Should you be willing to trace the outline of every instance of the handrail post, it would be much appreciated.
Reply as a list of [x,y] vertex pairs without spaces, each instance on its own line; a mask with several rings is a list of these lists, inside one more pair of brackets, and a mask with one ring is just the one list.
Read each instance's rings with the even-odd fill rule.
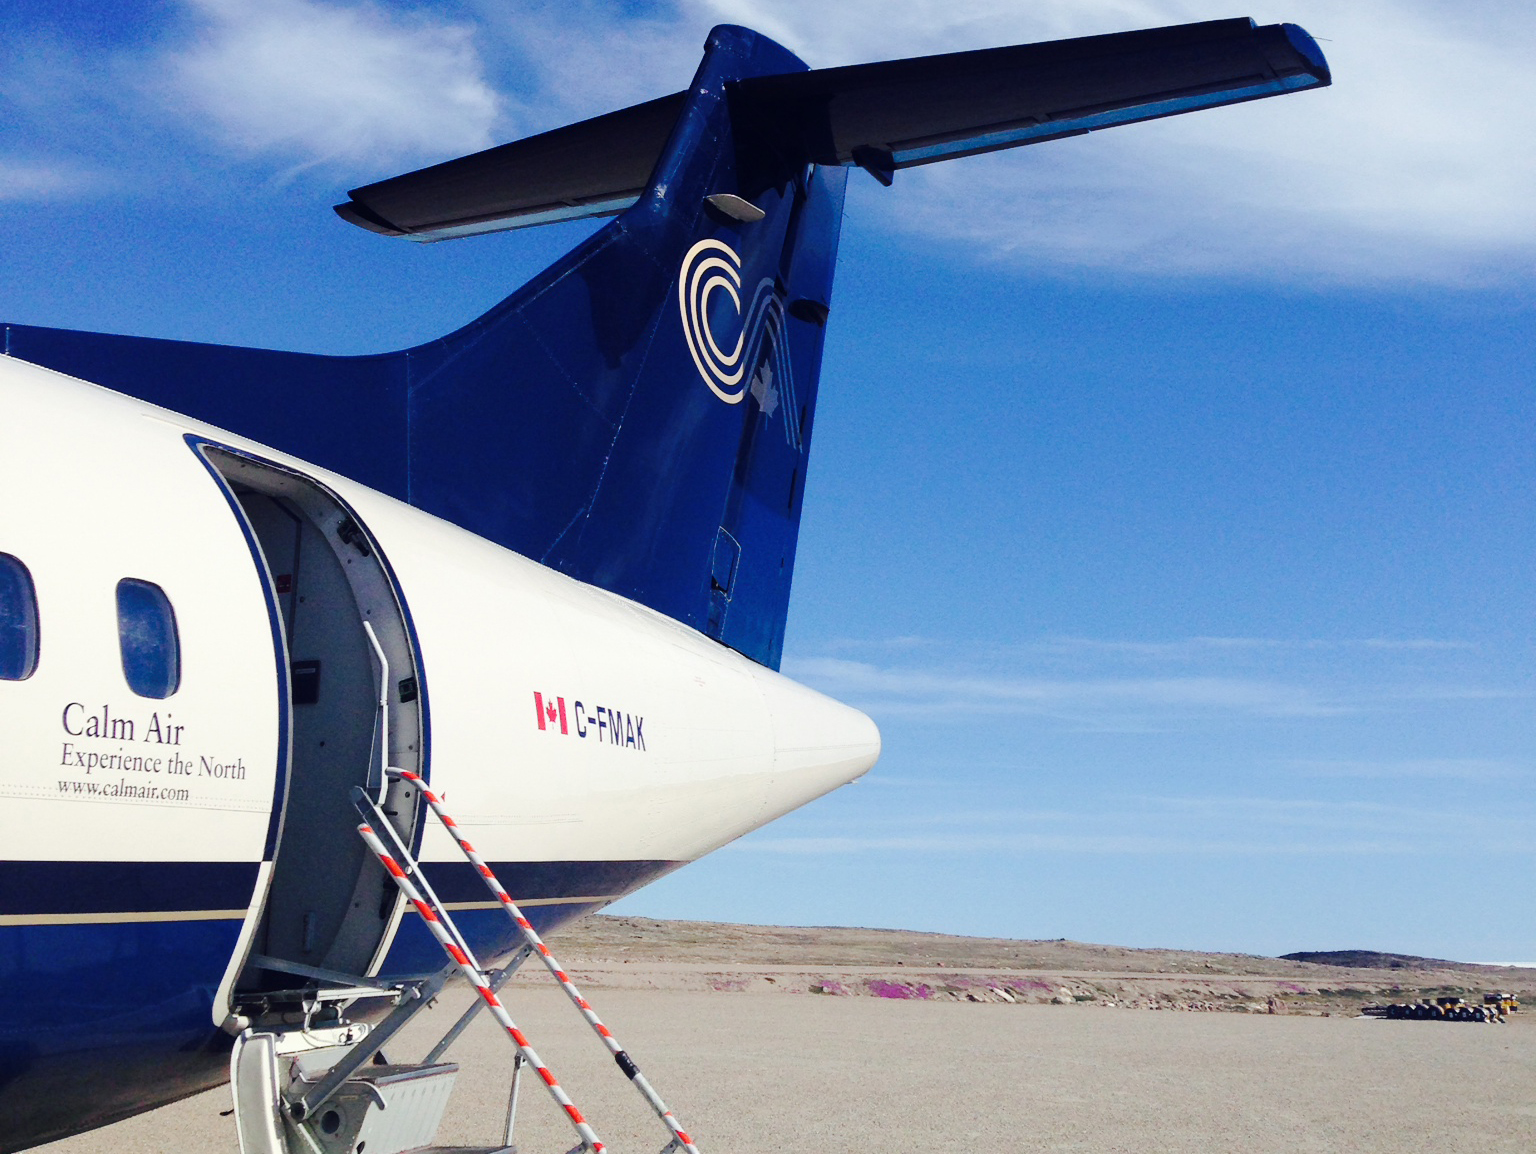
[[376,787],[378,800],[382,805],[388,788],[389,752],[389,728],[388,711],[389,665],[388,660],[370,621],[364,620],[362,626],[371,645],[379,665],[379,691],[376,723],[379,735],[379,766],[377,782],[370,763],[369,786]]

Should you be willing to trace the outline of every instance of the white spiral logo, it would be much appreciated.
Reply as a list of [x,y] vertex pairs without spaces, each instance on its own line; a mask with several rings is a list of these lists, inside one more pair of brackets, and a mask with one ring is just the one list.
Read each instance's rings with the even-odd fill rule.
[[[707,238],[696,243],[684,257],[679,276],[679,306],[685,338],[695,364],[704,381],[717,397],[729,404],[739,404],[748,393],[748,369],[756,361],[766,330],[772,329],[771,338],[782,328],[782,309],[771,278],[764,278],[755,288],[750,304],[743,315],[741,292],[741,258],[727,243]],[[711,328],[708,317],[710,301],[715,292],[726,293],[743,322],[730,352],[723,351]]]

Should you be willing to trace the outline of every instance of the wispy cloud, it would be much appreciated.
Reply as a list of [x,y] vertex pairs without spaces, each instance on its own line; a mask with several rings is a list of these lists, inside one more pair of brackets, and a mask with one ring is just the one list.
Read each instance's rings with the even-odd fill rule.
[[[1157,641],[1069,636],[1047,636],[1036,641],[993,649],[994,656],[1034,657],[1049,656],[1138,659],[1153,662],[1182,662],[1251,654],[1442,653],[1473,652],[1478,646],[1466,641],[1425,638],[1291,638],[1223,636],[1200,636]],[[952,649],[953,642],[918,636],[903,636],[891,638],[836,638],[823,643],[824,650],[837,653],[923,654]]]
[[1200,636],[1191,638],[1157,642],[1069,637],[1046,639],[1039,648],[1063,651],[1094,652],[1144,657],[1160,660],[1191,658],[1242,652],[1345,652],[1353,650],[1393,652],[1444,652],[1473,650],[1475,646],[1467,642],[1435,639],[1392,638],[1326,639]]
[[101,181],[71,162],[43,162],[0,156],[0,202],[40,202],[75,196],[101,185]]
[[513,6],[494,0],[472,0],[487,38],[511,49],[516,61],[505,70],[507,83],[527,101],[520,132],[541,131],[670,93],[686,87],[700,59],[709,17],[660,5],[645,13],[617,13],[614,6],[598,0],[561,0],[557,3],[524,3]]
[[[1536,243],[1536,75],[1526,65],[1536,43],[1536,14],[1527,6],[1476,0],[1454,6],[1434,0],[1289,1],[1252,12],[1263,21],[1296,20],[1323,38],[1337,78],[1334,88],[904,172],[893,190],[865,189],[857,206],[862,223],[927,242],[940,237],[977,259],[1030,268],[1141,276],[1216,276],[1311,282],[1483,284],[1530,276]],[[77,103],[71,139],[95,139],[98,152],[135,116],[118,92],[144,82],[185,126],[237,154],[265,158],[285,171],[335,161],[358,179],[461,153],[676,89],[687,83],[708,25],[723,19],[758,27],[821,66],[1111,31],[1232,15],[1224,0],[917,0],[894,7],[871,0],[672,0],[634,11],[589,0],[507,6],[488,0],[460,0],[455,7],[410,8],[380,0],[181,0],[183,27],[155,32],[161,46],[32,71],[44,79],[0,85],[0,96],[43,117]],[[41,196],[37,174],[9,185]],[[26,60],[12,48],[6,75]]]
[[788,673],[834,695],[879,712],[940,715],[1000,713],[1049,715],[1082,719],[1211,712],[1266,716],[1321,716],[1344,712],[1344,707],[1324,700],[1303,686],[1219,676],[1063,679],[894,668],[832,657],[798,659],[785,665]]
[[804,856],[897,852],[957,854],[1026,854],[1324,856],[1464,853],[1472,845],[1480,852],[1528,854],[1536,851],[1536,823],[1524,814],[1498,814],[1443,807],[1409,807],[1370,802],[1258,797],[1134,797],[1105,798],[1092,808],[1078,813],[1001,808],[984,811],[933,811],[886,820],[841,818],[837,833],[787,836],[760,833],[735,844],[738,852]]
[[221,144],[241,152],[270,155],[298,166],[341,161],[366,171],[476,150],[492,144],[502,100],[486,80],[471,25],[444,22],[424,12],[402,12],[367,3],[347,6],[304,0],[187,0],[195,23],[191,35],[164,55],[161,92],[169,108],[205,129]]
[[1513,781],[1527,779],[1533,774],[1531,768],[1506,760],[1483,758],[1408,758],[1373,760],[1343,759],[1294,759],[1285,763],[1285,767],[1301,775],[1325,778],[1349,778],[1383,780],[1447,780],[1475,782]]
[[1218,855],[1372,855],[1411,852],[1413,843],[1399,840],[1363,840],[1319,842],[1188,837],[1160,835],[1027,834],[974,836],[959,834],[947,836],[893,836],[761,837],[734,843],[737,851],[800,856],[841,855],[872,852],[947,853],[969,854],[973,853],[1139,855],[1187,854]]
[[1285,638],[1204,636],[1153,641],[1067,636],[1004,644],[913,638],[838,639],[786,656],[786,672],[883,719],[914,718],[940,721],[1002,716],[1051,718],[1088,728],[1143,731],[1244,719],[1325,719],[1513,700],[1533,695],[1523,673],[1499,670],[1475,645],[1446,638]]

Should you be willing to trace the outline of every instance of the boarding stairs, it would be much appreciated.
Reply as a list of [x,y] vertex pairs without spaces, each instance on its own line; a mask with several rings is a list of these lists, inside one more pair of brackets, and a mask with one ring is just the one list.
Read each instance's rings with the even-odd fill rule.
[[[523,1072],[531,1067],[574,1131],[578,1142],[565,1154],[604,1154],[607,1148],[509,1014],[497,991],[530,956],[541,961],[666,1129],[668,1139],[659,1154],[700,1154],[691,1138],[573,982],[491,870],[422,779],[412,772],[389,768],[387,776],[415,787],[516,927],[524,944],[501,969],[487,970],[481,964],[371,792],[354,788],[353,800],[364,820],[357,831],[451,960],[452,968],[387,984],[268,958],[254,960],[317,982],[283,1023],[242,1024],[231,1056],[231,1083],[241,1154],[516,1154],[515,1127]],[[514,1045],[505,1124],[497,1146],[447,1147],[432,1144],[448,1104],[458,1066],[442,1057],[481,1010],[488,1010]],[[456,969],[480,995],[418,1064],[387,1062],[382,1048],[414,1015],[431,1002]],[[349,1007],[383,997],[393,1006],[375,1025],[346,1021]]]

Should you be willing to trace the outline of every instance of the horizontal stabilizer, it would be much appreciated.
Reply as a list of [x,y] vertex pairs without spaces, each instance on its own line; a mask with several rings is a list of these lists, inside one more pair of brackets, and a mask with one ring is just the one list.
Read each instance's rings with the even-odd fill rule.
[[789,134],[812,162],[823,164],[889,165],[894,169],[1074,135],[1103,128],[1330,84],[1328,68],[1314,41],[1294,24],[1256,27],[1250,19],[1230,19],[1163,28],[853,66],[742,80],[735,96],[757,111],[769,132]]
[[[729,86],[732,116],[780,160],[863,167],[887,184],[894,170],[1329,84],[1329,66],[1311,36],[1293,24],[1258,27],[1250,19],[1232,19],[1018,46],[742,79]],[[643,195],[687,96],[677,94],[356,189],[336,211],[347,220],[382,234],[433,240],[620,212]]]
[[349,202],[335,207],[338,214],[354,224],[389,236],[414,235],[431,240],[616,213],[633,204],[648,184],[653,168],[684,104],[685,93],[675,94],[352,190]]

